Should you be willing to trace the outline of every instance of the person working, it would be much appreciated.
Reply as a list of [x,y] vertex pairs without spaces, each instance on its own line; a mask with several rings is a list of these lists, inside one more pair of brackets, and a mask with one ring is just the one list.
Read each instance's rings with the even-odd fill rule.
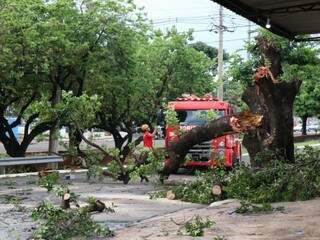
[[143,146],[147,148],[153,148],[153,139],[155,136],[156,132],[156,128],[155,128],[153,133],[150,133],[150,128],[148,124],[143,124],[141,127],[141,128],[143,135]]

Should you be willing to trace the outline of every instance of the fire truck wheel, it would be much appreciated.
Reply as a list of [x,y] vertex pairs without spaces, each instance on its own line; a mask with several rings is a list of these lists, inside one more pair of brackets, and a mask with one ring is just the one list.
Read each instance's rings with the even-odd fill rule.
[[239,167],[240,165],[240,159],[236,156],[234,154],[233,159],[232,168]]
[[181,167],[183,168],[179,168],[176,173],[176,174],[180,174],[191,175],[195,172],[195,169],[193,168],[187,168]]

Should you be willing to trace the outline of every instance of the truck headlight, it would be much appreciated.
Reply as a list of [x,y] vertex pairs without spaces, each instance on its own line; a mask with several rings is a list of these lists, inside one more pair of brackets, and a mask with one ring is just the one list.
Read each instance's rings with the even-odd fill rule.
[[223,141],[221,141],[218,145],[219,148],[224,148],[225,146],[225,142]]
[[220,159],[224,159],[225,157],[225,151],[223,150],[218,150],[217,154],[217,158]]

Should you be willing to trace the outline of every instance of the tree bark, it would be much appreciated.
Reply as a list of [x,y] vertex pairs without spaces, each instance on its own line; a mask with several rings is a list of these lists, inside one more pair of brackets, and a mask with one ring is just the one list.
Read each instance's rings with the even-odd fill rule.
[[[58,152],[59,144],[58,139],[60,127],[59,129],[59,121],[57,120],[53,126],[50,131],[49,140],[49,144],[48,151],[49,155],[51,155]],[[59,102],[60,104],[61,98],[62,90],[59,84],[55,82],[54,86],[52,103],[52,107],[55,107]]]
[[256,113],[264,116],[262,127],[250,132],[244,136],[243,143],[247,149],[250,156],[251,164],[258,167],[254,157],[259,153],[264,150],[276,151],[285,159],[290,162],[294,162],[293,120],[293,111],[292,113],[294,99],[300,86],[300,81],[285,82],[273,83],[269,78],[263,78],[257,82],[255,86],[247,88],[243,95],[243,99],[252,111]]
[[2,142],[7,154],[12,157],[24,157],[26,153],[28,147],[34,138],[38,135],[50,129],[52,125],[53,122],[44,122],[40,123],[34,127],[30,133],[29,132],[29,127],[32,122],[38,117],[38,113],[33,115],[27,120],[25,128],[23,140],[20,144],[18,140],[15,136],[13,132],[12,126],[8,123],[8,121],[4,116],[4,112],[1,112],[0,117],[0,141]]
[[280,53],[272,43],[264,39],[258,39],[258,45],[265,62],[270,68],[260,67],[254,75],[254,85],[247,88],[243,94],[242,99],[249,107],[251,111],[264,116],[262,126],[258,129],[249,132],[244,136],[243,143],[247,149],[250,157],[252,167],[261,167],[256,160],[256,155],[265,150],[270,150],[277,153],[280,158],[290,162],[294,162],[293,118],[293,103],[302,82],[296,79],[289,82],[282,82],[277,80],[278,75],[282,73],[281,60]]
[[304,116],[302,118],[302,135],[307,135],[307,128],[306,130],[307,121],[308,117]]

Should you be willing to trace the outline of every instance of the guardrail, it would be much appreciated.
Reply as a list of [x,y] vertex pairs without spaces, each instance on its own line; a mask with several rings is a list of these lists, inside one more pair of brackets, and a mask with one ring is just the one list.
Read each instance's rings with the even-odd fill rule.
[[51,155],[49,156],[38,156],[20,157],[4,158],[0,159],[0,174],[5,174],[5,168],[11,166],[24,165],[43,164],[53,164],[53,168],[57,168],[57,166],[56,166],[58,162],[63,162],[63,158],[59,156],[55,155]]

